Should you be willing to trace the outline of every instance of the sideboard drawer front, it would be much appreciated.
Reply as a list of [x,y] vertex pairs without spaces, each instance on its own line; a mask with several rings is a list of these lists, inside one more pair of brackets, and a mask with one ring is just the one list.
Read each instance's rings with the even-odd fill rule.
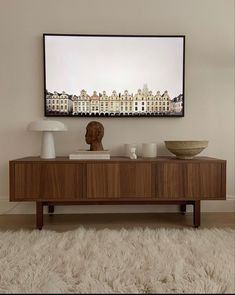
[[153,172],[151,163],[120,163],[120,179],[121,183],[120,188],[120,197],[128,199],[138,198],[147,199],[151,198],[153,194],[154,180]]
[[83,165],[58,163],[53,164],[41,163],[16,163],[14,169],[14,180],[15,184],[14,195],[15,200],[54,200],[52,199],[61,200],[74,200],[82,198],[83,188]]
[[87,192],[87,199],[106,199],[115,198],[113,199],[119,198],[120,194],[120,180],[119,163],[88,163],[87,166],[86,180]]

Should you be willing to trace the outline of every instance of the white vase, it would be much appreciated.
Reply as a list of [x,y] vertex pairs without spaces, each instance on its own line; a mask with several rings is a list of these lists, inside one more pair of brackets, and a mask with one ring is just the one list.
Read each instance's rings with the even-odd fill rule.
[[145,158],[155,158],[157,155],[157,148],[156,143],[143,143],[142,146],[142,157]]

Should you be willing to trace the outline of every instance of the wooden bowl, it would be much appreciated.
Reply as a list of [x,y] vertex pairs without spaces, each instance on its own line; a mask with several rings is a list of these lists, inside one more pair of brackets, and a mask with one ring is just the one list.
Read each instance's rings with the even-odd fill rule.
[[208,146],[208,141],[204,140],[200,140],[190,141],[178,140],[180,141],[165,141],[166,148],[172,153],[179,159],[192,159],[202,151]]

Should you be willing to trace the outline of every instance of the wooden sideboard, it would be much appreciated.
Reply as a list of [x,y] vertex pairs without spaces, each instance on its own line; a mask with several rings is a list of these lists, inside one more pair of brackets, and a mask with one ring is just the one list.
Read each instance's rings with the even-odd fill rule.
[[185,212],[187,203],[193,205],[194,209],[194,227],[200,226],[200,200],[221,200],[226,198],[226,161],[207,157],[198,157],[192,160],[180,160],[168,157],[158,157],[153,159],[141,158],[134,160],[127,158],[114,157],[109,160],[69,160],[68,157],[58,157],[55,159],[45,160],[38,157],[28,157],[10,161],[10,201],[18,202],[23,201],[32,201],[36,202],[36,225],[40,230],[43,226],[43,206],[48,206],[49,213],[54,213],[54,205],[89,204],[175,204],[181,205],[181,210]]

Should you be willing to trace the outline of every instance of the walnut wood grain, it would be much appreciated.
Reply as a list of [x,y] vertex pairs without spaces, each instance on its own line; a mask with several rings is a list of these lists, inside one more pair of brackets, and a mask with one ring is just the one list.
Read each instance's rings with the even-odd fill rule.
[[104,163],[92,163],[86,165],[86,170],[87,192],[87,199],[117,198],[121,197],[120,196],[120,171],[118,162],[114,164]]
[[70,164],[53,163],[53,165],[46,163],[22,163],[16,162],[15,165],[10,169],[14,169],[14,181],[13,179],[14,187],[14,197],[11,193],[11,199],[16,201],[39,200],[51,200],[55,199],[60,200],[75,200],[83,197],[83,164]]
[[127,158],[113,158],[110,160],[70,161],[64,157],[58,159],[48,160],[42,160],[38,157],[32,158],[21,159],[10,162],[10,201],[51,201],[55,200],[62,201],[73,201],[85,199],[89,200],[122,199],[120,200],[139,199],[145,201],[151,200],[153,198],[157,200],[193,200],[226,199],[226,161],[209,158],[198,158],[194,160],[179,160],[163,157],[152,159],[131,160]]
[[156,184],[156,198],[161,199],[183,199],[185,198],[185,194],[184,177],[185,169],[184,164],[182,164],[175,162],[169,163],[162,163],[156,164],[156,174],[155,178]]
[[37,157],[30,157],[11,161],[9,166],[10,186],[10,201],[36,201],[36,222],[37,228],[41,229],[43,225],[43,206],[48,205],[52,213],[54,205],[62,205],[77,204],[81,205],[90,204],[177,204],[181,205],[181,210],[185,210],[186,204],[190,204],[194,206],[194,227],[200,226],[200,200],[207,200],[214,199],[220,200],[226,198],[226,161],[222,160],[204,157],[191,160],[178,160],[174,158],[164,157],[160,157],[153,159],[143,159],[131,160],[127,158],[112,158],[109,160],[83,160],[85,161],[70,160],[65,157],[47,160],[44,160]]
[[14,200],[18,201],[23,200],[35,200],[40,199],[40,195],[41,171],[41,167],[42,167],[40,163],[15,163],[14,168],[14,189],[15,193],[14,196]]
[[86,175],[87,185],[87,199],[118,198],[140,198],[147,199],[152,197],[152,184],[154,180],[152,177],[152,168],[151,163],[125,163],[97,163],[87,164],[86,167],[87,171]]
[[131,159],[128,157],[121,157],[115,156],[108,160],[69,160],[69,159],[68,155],[67,157],[57,157],[53,159],[43,159],[39,157],[26,157],[18,159],[9,162],[29,162],[36,163],[34,162],[47,163],[59,163],[57,162],[64,163],[95,163],[99,162],[100,163],[104,162],[105,163],[110,162],[108,163],[117,162],[146,162],[150,163],[159,162],[169,162],[182,163],[211,162],[215,162],[226,163],[226,161],[221,159],[218,159],[210,157],[196,157],[193,159],[186,160],[178,159],[175,157],[165,156],[161,156],[154,158],[143,158],[139,157],[136,159]]
[[151,198],[154,192],[153,191],[154,186],[153,185],[154,179],[152,176],[152,167],[151,163],[139,163],[133,162],[135,163],[120,163],[120,198],[143,198],[147,199]]
[[217,163],[210,163],[208,164],[204,163],[200,163],[199,166],[200,171],[199,172],[198,180],[194,181],[194,186],[198,185],[200,189],[199,190],[199,195],[198,193],[200,199],[218,199],[223,198],[222,183],[222,168],[221,164]]
[[190,162],[189,163],[185,162],[184,163],[180,162],[168,162],[156,164],[156,198],[161,199],[179,199],[196,200],[221,199],[225,199],[226,195],[225,190],[225,163],[215,162],[205,162]]
[[15,199],[15,194],[16,196],[15,191],[15,163],[14,161],[10,161],[9,164],[9,193],[10,201],[14,201]]
[[224,162],[221,162],[221,190],[222,198],[226,199],[226,161],[222,161]]

